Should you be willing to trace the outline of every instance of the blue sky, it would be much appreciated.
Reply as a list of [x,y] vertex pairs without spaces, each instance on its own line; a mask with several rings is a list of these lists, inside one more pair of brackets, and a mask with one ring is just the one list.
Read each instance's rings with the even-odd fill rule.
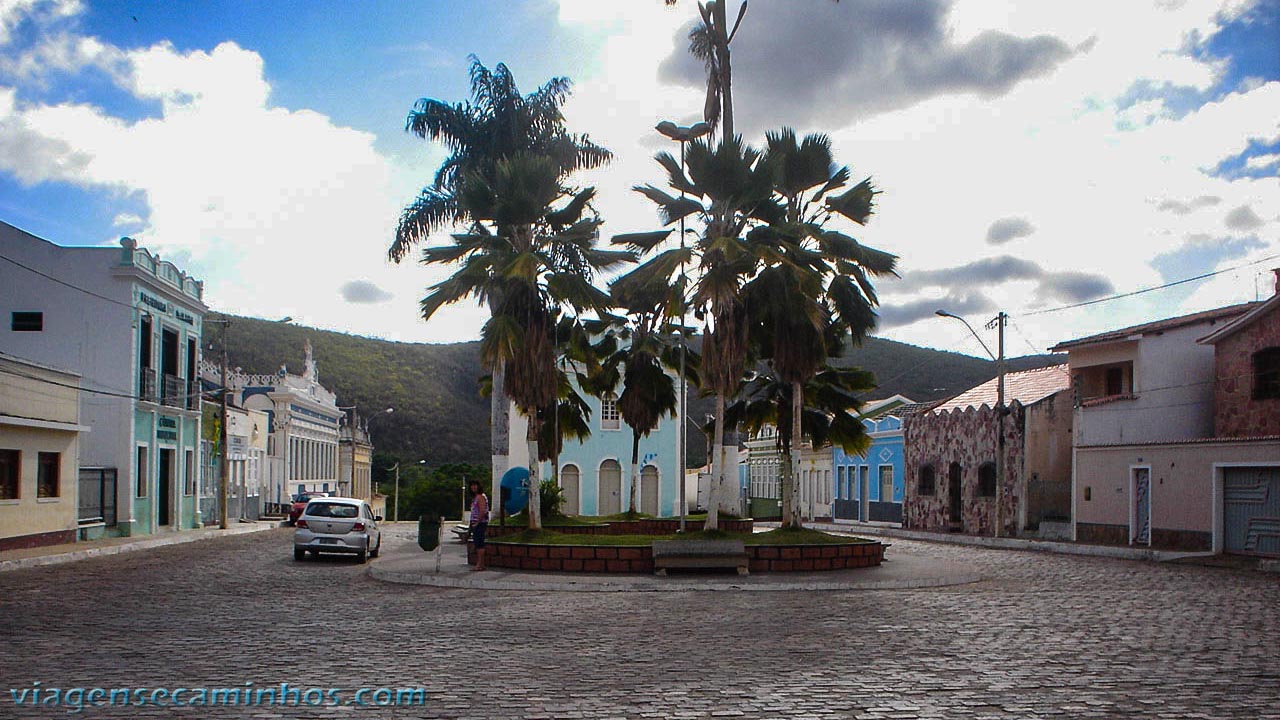
[[[598,186],[606,235],[654,228],[652,208],[628,189],[660,178],[650,157],[665,146],[651,129],[658,120],[696,121],[702,104],[700,66],[684,52],[694,3],[601,3],[584,0],[393,3],[278,2],[253,4],[13,0],[0,4],[0,219],[61,244],[99,244],[132,235],[205,278],[212,307],[262,316],[291,315],[306,324],[409,341],[444,342],[475,338],[479,309],[453,308],[426,325],[415,317],[416,300],[445,270],[384,261],[398,211],[429,178],[444,152],[403,132],[404,115],[419,96],[455,101],[466,97],[468,54],[510,65],[526,93],[555,74],[572,77],[577,92],[565,110],[571,126],[615,150],[616,162],[581,179]],[[882,282],[882,335],[922,344],[980,353],[963,328],[940,327],[932,311],[941,306],[979,321],[1003,308],[1016,316],[1025,349],[1126,323],[1254,298],[1280,251],[1280,0],[1048,4],[1028,1],[948,0],[886,5],[868,0],[762,0],[751,4],[733,51],[739,130],[752,142],[780,124],[831,134],[838,157],[883,189],[876,218],[858,237],[902,257],[902,279]],[[1024,313],[1239,265],[1246,266],[1205,282],[1074,311],[1019,317]]]

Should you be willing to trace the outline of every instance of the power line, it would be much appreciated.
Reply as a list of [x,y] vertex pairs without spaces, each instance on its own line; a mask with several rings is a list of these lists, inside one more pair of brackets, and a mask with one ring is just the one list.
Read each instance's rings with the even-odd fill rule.
[[1235,266],[1187,278],[1174,281],[1160,285],[1072,304],[1051,308],[1032,311],[1024,313],[1025,317],[1062,311],[1134,296],[1201,280],[1280,258],[1280,254],[1274,254],[1269,256]]
[[97,293],[75,285],[31,267],[11,258],[0,255],[0,258],[30,272],[72,289],[103,300],[133,309],[133,305]]

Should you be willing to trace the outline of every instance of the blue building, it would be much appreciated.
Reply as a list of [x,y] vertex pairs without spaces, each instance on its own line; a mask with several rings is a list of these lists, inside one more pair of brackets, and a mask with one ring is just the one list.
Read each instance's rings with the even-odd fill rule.
[[[583,442],[566,440],[560,455],[559,478],[566,500],[563,510],[566,514],[605,516],[629,510],[631,479],[632,430],[621,418],[614,395],[603,400],[583,394],[591,409],[591,436]],[[683,475],[678,466],[677,435],[680,424],[677,416],[662,417],[655,429],[640,441],[638,511],[661,517],[677,516],[679,485]],[[526,439],[527,419],[513,407],[510,416],[510,446],[509,467],[529,466]],[[540,477],[544,480],[552,477],[550,462],[541,464]]]
[[833,447],[834,491],[834,518],[838,520],[901,523],[905,483],[902,418],[921,406],[900,395],[873,403],[864,413],[864,425],[872,443],[865,454],[851,456],[838,447]]

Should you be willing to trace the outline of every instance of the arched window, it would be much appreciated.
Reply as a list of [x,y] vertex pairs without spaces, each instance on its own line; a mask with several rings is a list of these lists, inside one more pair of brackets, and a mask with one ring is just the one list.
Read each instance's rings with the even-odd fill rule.
[[996,465],[992,462],[987,462],[980,466],[978,472],[978,476],[977,497],[996,497],[997,476]]
[[1280,398],[1280,347],[1269,347],[1254,353],[1252,357],[1253,367],[1253,399],[1271,399]]
[[930,464],[919,467],[918,476],[918,494],[924,496],[932,496],[936,494],[936,476],[934,467]]

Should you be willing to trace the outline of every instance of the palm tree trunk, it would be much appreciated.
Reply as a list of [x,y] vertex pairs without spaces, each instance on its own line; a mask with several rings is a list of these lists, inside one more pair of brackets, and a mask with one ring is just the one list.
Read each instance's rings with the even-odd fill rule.
[[500,483],[509,466],[510,441],[509,436],[509,412],[510,402],[505,392],[505,364],[501,364],[492,372],[491,406],[491,456],[492,470],[490,496],[501,503]]
[[726,398],[724,393],[717,392],[716,396],[715,413],[715,423],[712,447],[713,454],[712,463],[712,475],[708,482],[707,517],[703,528],[707,530],[717,530],[718,526],[719,507],[723,490],[723,467],[725,455],[723,446],[724,438],[724,429],[723,420],[725,412]]
[[637,431],[633,431],[633,437],[631,461],[631,481],[629,497],[629,513],[633,515],[637,512],[637,508],[639,481],[638,462],[639,456],[638,454],[641,434]]
[[790,470],[792,478],[791,485],[790,510],[791,514],[790,518],[784,520],[784,526],[796,528],[803,527],[802,516],[799,499],[800,495],[799,484],[801,461],[803,394],[803,385],[798,381],[792,383],[792,427],[790,448],[792,456]]
[[529,521],[527,526],[531,530],[538,530],[542,528],[541,519],[540,496],[540,463],[538,459],[539,455],[539,424],[536,411],[530,414],[526,436],[529,458],[529,484],[527,513]]
[[715,51],[718,56],[718,64],[720,71],[720,84],[722,107],[721,118],[722,128],[721,139],[730,139],[734,137],[734,125],[731,83],[732,78],[728,40],[730,29],[727,24],[726,0],[721,0],[713,5],[713,17],[716,30],[715,39]]

